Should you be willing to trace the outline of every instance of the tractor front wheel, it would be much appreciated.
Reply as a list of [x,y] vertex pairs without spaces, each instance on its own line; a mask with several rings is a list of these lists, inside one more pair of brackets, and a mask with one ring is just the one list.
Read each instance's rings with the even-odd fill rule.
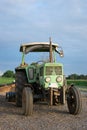
[[80,113],[82,105],[81,95],[79,89],[75,88],[77,87],[71,86],[68,91],[67,98],[67,103],[69,111],[70,114],[74,114],[75,115]]
[[32,88],[26,87],[23,89],[22,100],[22,106],[23,114],[27,116],[31,116],[33,112],[33,95],[31,89]]

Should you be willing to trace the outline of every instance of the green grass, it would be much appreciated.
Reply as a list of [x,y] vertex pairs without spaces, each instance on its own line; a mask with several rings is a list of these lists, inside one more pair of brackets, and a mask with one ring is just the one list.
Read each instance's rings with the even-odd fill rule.
[[82,86],[87,86],[87,80],[67,80],[68,85],[71,85],[69,84],[74,83],[75,85]]
[[69,85],[73,83],[73,84],[79,88],[80,90],[87,91],[87,80],[67,80],[67,84]]
[[[67,84],[69,85],[73,83],[74,85],[80,88],[80,90],[87,91],[87,80],[67,80]],[[0,77],[0,85],[12,83],[14,80],[14,78],[12,78]]]
[[8,84],[13,82],[14,80],[14,78],[12,78],[0,77],[0,85],[4,84]]

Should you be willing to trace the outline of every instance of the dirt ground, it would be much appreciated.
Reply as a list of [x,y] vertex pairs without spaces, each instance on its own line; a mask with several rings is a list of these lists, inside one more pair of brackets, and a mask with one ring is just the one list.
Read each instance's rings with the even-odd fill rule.
[[44,104],[34,104],[34,111],[32,116],[31,117],[27,117],[23,115],[22,116],[22,112],[21,108],[17,108],[14,103],[7,102],[5,98],[5,93],[0,93],[0,130],[87,130],[87,93],[82,93],[82,112],[78,115],[73,115],[69,114],[67,106],[67,104],[60,106],[62,105],[57,106],[53,106],[49,107],[48,105]]

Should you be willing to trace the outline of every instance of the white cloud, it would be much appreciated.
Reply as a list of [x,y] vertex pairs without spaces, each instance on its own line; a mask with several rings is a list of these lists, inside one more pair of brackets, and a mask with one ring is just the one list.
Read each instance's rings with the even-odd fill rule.
[[2,76],[4,72],[0,71],[0,76]]
[[[13,44],[16,46],[20,45],[21,41],[23,42],[30,41],[48,41],[49,36],[52,36],[53,41],[57,42],[62,43],[67,61],[64,62],[71,62],[71,57],[76,59],[76,60],[81,57],[79,64],[81,63],[84,58],[84,52],[86,57],[87,55],[87,35],[86,37],[87,31],[87,4],[86,0],[59,0],[51,1],[53,0],[2,0],[4,1],[0,1],[0,47],[4,46],[0,52],[0,54],[2,50],[4,53],[4,47],[12,48],[12,56],[14,57],[13,51],[15,53],[17,52],[14,47]],[[11,58],[8,62],[12,63]],[[9,65],[7,65],[8,69]]]

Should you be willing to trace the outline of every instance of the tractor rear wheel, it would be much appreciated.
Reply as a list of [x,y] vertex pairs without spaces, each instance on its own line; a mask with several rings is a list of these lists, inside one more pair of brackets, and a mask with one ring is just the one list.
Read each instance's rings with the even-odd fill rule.
[[74,114],[75,115],[80,113],[82,105],[81,95],[79,89],[75,88],[77,87],[71,86],[68,91],[67,99],[67,103],[69,111],[70,114]]
[[22,105],[22,93],[24,86],[25,88],[24,84],[28,82],[27,81],[26,76],[24,71],[17,71],[16,74],[16,105],[19,107],[23,106]]
[[26,87],[23,89],[22,100],[22,106],[23,114],[27,116],[31,116],[33,112],[33,95],[31,89],[32,88]]

